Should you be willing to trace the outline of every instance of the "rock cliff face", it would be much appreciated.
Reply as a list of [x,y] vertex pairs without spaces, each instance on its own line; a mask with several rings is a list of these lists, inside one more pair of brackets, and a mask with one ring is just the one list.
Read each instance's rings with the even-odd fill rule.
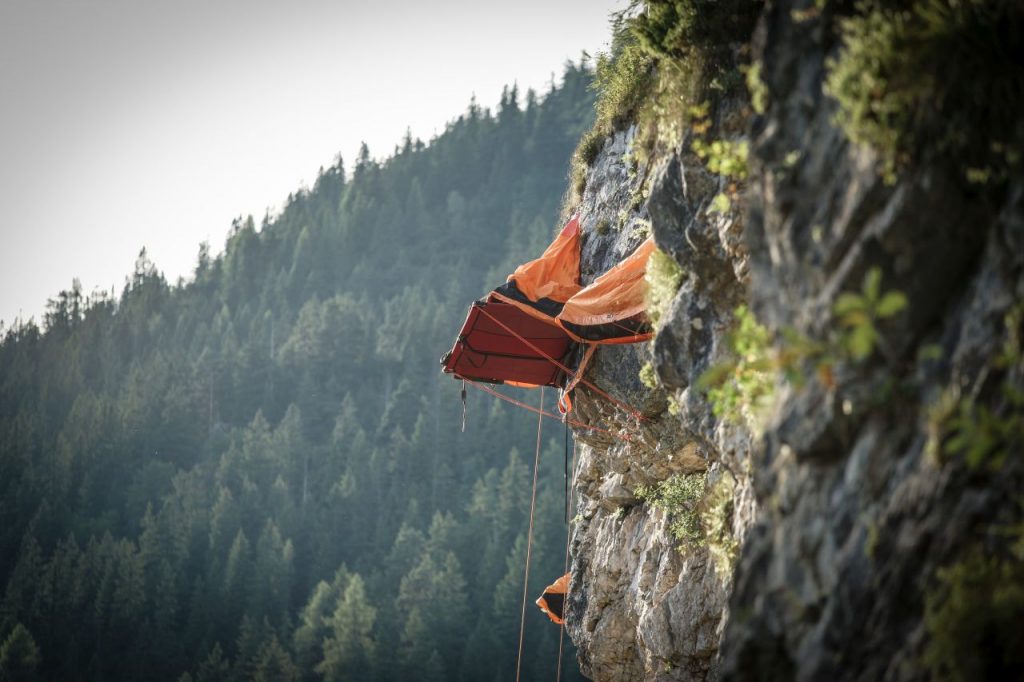
[[[581,389],[576,406],[583,418],[613,429],[617,436],[578,434],[577,517],[573,533],[568,632],[580,649],[582,670],[596,680],[783,679],[925,679],[926,603],[941,570],[979,544],[996,552],[988,529],[1020,522],[1021,466],[1017,442],[997,477],[936,457],[942,435],[935,416],[942,404],[966,398],[991,403],[1006,375],[1020,380],[1020,367],[996,369],[1008,333],[1005,319],[1024,299],[1024,177],[1012,178],[997,191],[982,192],[962,180],[962,171],[939,164],[917,164],[886,185],[873,152],[851,144],[833,122],[836,104],[822,92],[827,59],[838,47],[828,11],[808,19],[802,3],[775,2],[763,13],[752,49],[772,98],[763,116],[750,116],[745,133],[751,144],[750,175],[742,201],[723,214],[706,210],[723,182],[707,172],[684,140],[676,151],[634,169],[627,160],[632,128],[609,138],[591,168],[582,202],[585,279],[604,272],[650,234],[683,269],[683,281],[652,344],[600,348],[590,368],[590,379],[645,413],[640,421]],[[727,337],[737,305],[747,303],[781,346],[781,329],[809,339],[827,339],[837,326],[833,308],[841,293],[860,290],[866,274],[877,267],[885,290],[903,291],[909,303],[903,313],[879,322],[880,348],[863,362],[835,362],[827,374],[796,383],[777,378],[770,412],[758,429],[716,418],[696,382],[703,371],[729,353]],[[706,490],[727,490],[731,502],[718,508],[729,539],[739,547],[737,561],[723,560],[710,544],[680,542],[671,534],[672,515],[652,502],[650,488],[675,476],[702,473]],[[637,377],[646,362],[652,365],[659,387],[651,390]],[[650,193],[642,203],[634,199],[647,179]]]
[[[638,491],[680,475],[699,474],[707,489],[728,484],[731,501],[723,519],[729,538],[742,539],[755,518],[749,466],[750,437],[746,430],[715,420],[705,399],[689,387],[721,350],[734,308],[743,297],[747,258],[739,238],[740,226],[738,216],[708,218],[704,212],[717,190],[714,182],[694,159],[674,156],[649,168],[631,169],[624,158],[634,133],[631,128],[608,141],[595,163],[582,201],[584,280],[608,270],[653,231],[658,245],[684,266],[685,281],[665,315],[664,325],[653,344],[601,347],[593,359],[588,377],[643,413],[644,419],[633,418],[599,397],[580,389],[576,404],[581,417],[617,432],[615,437],[578,433],[577,490],[580,502],[571,549],[574,560],[569,602],[569,633],[580,648],[584,672],[597,680],[698,679],[716,675],[718,647],[726,620],[732,564],[713,560],[709,548],[678,542],[670,532],[671,514],[639,498]],[[653,364],[665,389],[652,390],[640,383],[639,372],[645,363]],[[651,176],[649,200],[637,210],[629,209],[648,172]]]

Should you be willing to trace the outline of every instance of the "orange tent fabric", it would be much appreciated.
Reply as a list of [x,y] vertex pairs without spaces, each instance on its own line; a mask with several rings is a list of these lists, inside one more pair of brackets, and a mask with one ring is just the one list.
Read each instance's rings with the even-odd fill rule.
[[524,296],[534,302],[545,298],[563,304],[581,289],[579,282],[580,260],[580,229],[578,217],[574,216],[564,227],[558,236],[539,258],[520,265],[508,278]]
[[560,625],[564,623],[564,602],[568,589],[570,574],[567,573],[545,589],[541,597],[536,600],[537,606],[555,623]]
[[648,238],[628,257],[570,298],[565,304],[557,317],[562,326],[575,341],[595,343],[629,343],[649,339],[652,333],[645,314],[647,285],[645,278],[647,263],[656,246],[652,238]]

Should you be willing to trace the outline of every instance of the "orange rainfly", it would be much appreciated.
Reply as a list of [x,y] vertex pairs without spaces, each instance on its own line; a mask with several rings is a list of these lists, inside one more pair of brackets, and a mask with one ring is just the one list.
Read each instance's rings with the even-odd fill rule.
[[573,216],[541,256],[518,267],[507,279],[506,283],[492,290],[487,301],[497,301],[513,305],[527,314],[557,327],[555,319],[565,303],[582,288],[579,283],[580,251],[580,229],[578,217]]
[[579,282],[580,258],[580,231],[578,218],[574,216],[564,227],[556,238],[539,258],[520,265],[508,278],[507,282],[513,282],[522,294],[533,302],[545,298],[564,303],[581,289]]
[[656,247],[653,238],[648,238],[628,257],[599,277],[592,283],[571,297],[565,304],[558,317],[560,324],[574,340],[587,343],[631,343],[648,339],[652,334],[646,312],[647,285],[645,277],[648,260]]

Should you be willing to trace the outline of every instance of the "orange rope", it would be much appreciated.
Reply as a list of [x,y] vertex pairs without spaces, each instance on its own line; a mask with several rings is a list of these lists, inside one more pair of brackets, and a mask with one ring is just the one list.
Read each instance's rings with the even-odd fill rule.
[[[563,601],[563,607],[562,622],[560,625],[558,659],[558,664],[556,676],[556,682],[560,682],[560,678],[562,666],[563,642],[568,603],[568,588]],[[570,492],[569,507],[568,513],[570,520],[567,530],[567,538],[565,554],[563,575],[568,574],[570,544],[571,538],[573,497]],[[572,470],[572,480],[570,484],[570,491],[574,488],[576,472],[576,445],[574,440],[573,447]]]
[[[482,305],[478,310],[494,322],[526,345],[532,350],[540,355],[559,368],[569,376],[576,376],[574,372],[565,365],[546,353],[534,344],[487,311]],[[631,414],[639,420],[650,421],[639,412],[631,406],[615,398],[585,378],[579,377],[578,381],[590,388],[617,406]]]
[[[547,411],[544,411],[501,393],[491,388],[485,384],[479,383],[471,379],[462,379],[469,384],[480,390],[509,403],[538,414],[561,422],[563,417]],[[590,425],[574,420],[568,420],[568,423],[574,427],[603,433],[632,443],[632,439],[626,434],[617,434],[609,430],[599,427]]]
[[532,532],[534,519],[540,451],[541,447],[542,423],[544,396],[544,387],[541,386],[535,455],[530,512],[527,543],[526,560],[519,640],[519,645],[516,670],[516,682],[519,682],[525,626],[525,619],[532,540]]

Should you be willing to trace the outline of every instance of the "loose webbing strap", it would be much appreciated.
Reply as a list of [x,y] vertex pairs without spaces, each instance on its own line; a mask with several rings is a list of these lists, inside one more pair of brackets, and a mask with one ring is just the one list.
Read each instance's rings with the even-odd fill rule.
[[526,559],[519,640],[516,673],[516,682],[520,681],[520,676],[525,624],[525,620],[532,541],[539,463],[542,429],[542,418],[544,398],[544,387],[541,387],[535,454],[527,543]]

